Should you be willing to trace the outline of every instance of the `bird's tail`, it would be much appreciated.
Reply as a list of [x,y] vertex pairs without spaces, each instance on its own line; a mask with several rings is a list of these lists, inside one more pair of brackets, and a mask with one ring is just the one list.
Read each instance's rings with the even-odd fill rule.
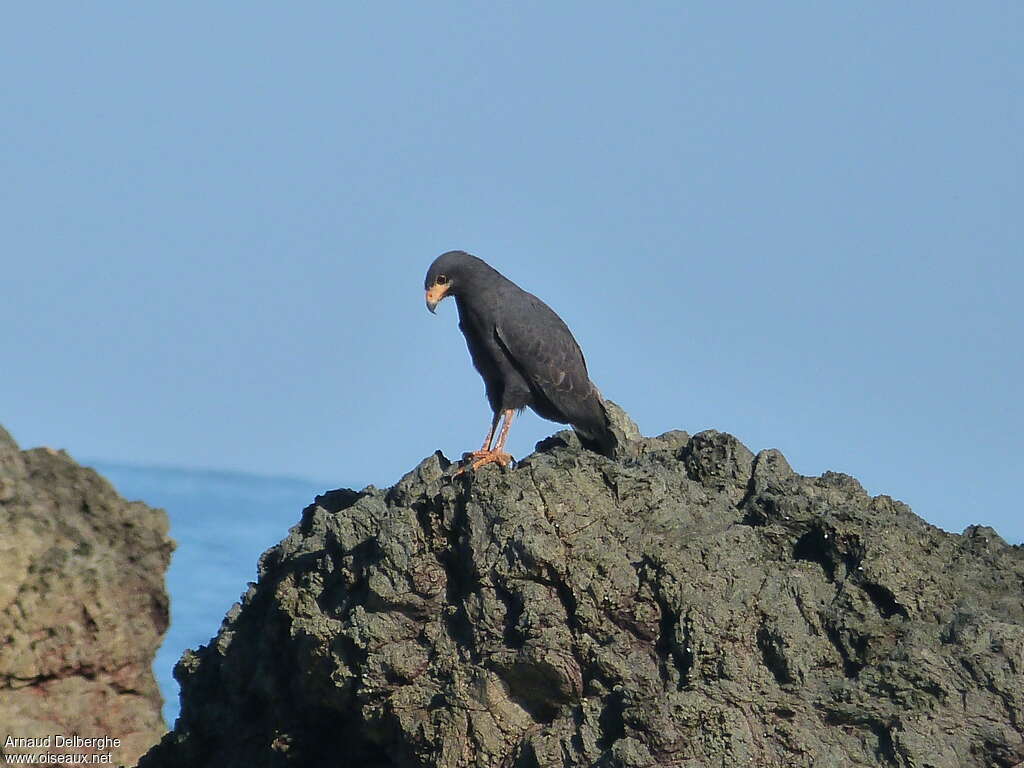
[[627,442],[640,437],[639,430],[623,409],[610,400],[605,400],[595,388],[597,398],[595,412],[585,423],[573,424],[574,429],[579,437],[582,445],[588,449],[610,458],[615,458],[622,454],[622,450]]
[[586,432],[582,431],[579,426],[573,426],[584,448],[595,452],[610,458],[614,458],[618,445],[618,441],[614,433],[609,426],[597,430],[591,429]]

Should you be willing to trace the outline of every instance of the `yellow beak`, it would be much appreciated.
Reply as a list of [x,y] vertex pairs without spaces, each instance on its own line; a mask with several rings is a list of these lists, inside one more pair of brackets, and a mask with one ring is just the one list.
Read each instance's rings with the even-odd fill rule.
[[426,291],[426,306],[433,314],[437,304],[446,296],[449,286],[447,285],[439,285],[435,284]]

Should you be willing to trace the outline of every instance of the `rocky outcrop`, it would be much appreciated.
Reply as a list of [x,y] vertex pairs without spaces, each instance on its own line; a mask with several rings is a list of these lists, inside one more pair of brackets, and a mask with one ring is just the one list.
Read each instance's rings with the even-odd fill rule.
[[173,546],[167,535],[167,515],[138,502],[126,502],[96,472],[80,466],[64,453],[42,448],[21,452],[8,434],[0,427],[0,754],[110,755],[111,763],[134,763],[163,733],[160,695],[150,666],[168,623],[168,600],[163,580]]
[[317,498],[284,540],[261,558],[258,577],[209,645],[184,655],[175,672],[184,690],[176,729],[139,763],[144,768],[199,766],[687,766],[910,766],[940,768],[1012,766],[1024,758],[1024,553],[984,527],[953,536],[929,525],[888,496],[870,497],[853,477],[831,472],[815,479],[796,475],[777,450],[753,454],[728,434],[675,432],[635,442],[631,455],[612,461],[581,449],[570,432],[549,439],[510,472],[494,467],[456,477],[444,456],[432,455],[390,489],[335,490]]

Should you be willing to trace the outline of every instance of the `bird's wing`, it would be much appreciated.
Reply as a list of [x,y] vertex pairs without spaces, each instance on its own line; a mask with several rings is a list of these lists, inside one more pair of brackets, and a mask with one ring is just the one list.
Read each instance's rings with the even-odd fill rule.
[[524,378],[554,406],[565,420],[571,420],[580,410],[581,402],[593,396],[585,361],[583,354],[565,323],[545,304],[530,294],[524,294],[512,312],[507,312],[495,326],[497,340]]

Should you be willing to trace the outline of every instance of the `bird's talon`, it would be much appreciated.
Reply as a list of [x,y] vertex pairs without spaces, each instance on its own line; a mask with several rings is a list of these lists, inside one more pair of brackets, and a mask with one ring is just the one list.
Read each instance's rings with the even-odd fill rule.
[[476,451],[464,454],[463,458],[466,463],[461,466],[451,475],[455,477],[463,474],[469,470],[476,471],[488,464],[495,463],[499,464],[503,469],[508,468],[514,460],[511,455],[502,451]]
[[470,464],[471,468],[475,471],[488,464],[493,463],[497,463],[506,468],[511,465],[513,458],[511,455],[502,451],[490,451]]

